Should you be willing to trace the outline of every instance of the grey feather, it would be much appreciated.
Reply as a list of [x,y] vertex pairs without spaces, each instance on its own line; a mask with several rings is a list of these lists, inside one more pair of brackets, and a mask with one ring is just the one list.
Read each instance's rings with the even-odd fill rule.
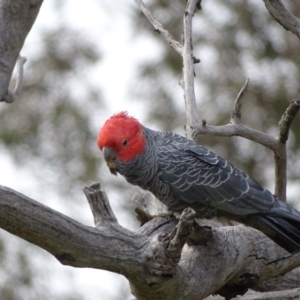
[[144,127],[144,133],[147,143],[145,151],[129,162],[116,161],[119,173],[123,175],[131,183],[150,191],[173,211],[181,211],[187,207],[191,207],[195,210],[199,217],[228,216],[261,230],[287,251],[292,252],[300,251],[300,213],[283,202],[242,171],[238,169],[211,151],[179,135],[169,132],[157,132]]

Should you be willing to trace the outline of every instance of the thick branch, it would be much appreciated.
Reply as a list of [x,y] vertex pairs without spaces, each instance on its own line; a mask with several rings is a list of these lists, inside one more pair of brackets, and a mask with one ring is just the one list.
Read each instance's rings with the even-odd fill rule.
[[[300,261],[299,254],[285,256],[286,252],[282,249],[278,249],[282,254],[277,253],[277,255],[282,256],[282,259],[271,259],[269,263],[264,260],[264,256],[261,251],[265,251],[261,249],[269,249],[271,254],[273,251],[274,243],[263,235],[257,231],[254,231],[258,234],[256,237],[256,242],[259,247],[259,251],[256,258],[261,262],[266,263],[260,274],[253,272],[251,275],[251,272],[238,276],[234,280],[234,278],[226,285],[231,292],[237,292],[235,291],[245,290],[245,286],[243,284],[251,285],[252,289],[259,291],[280,290],[291,289],[299,285],[300,268],[298,268]],[[189,237],[190,245],[209,245],[215,236],[215,231],[212,231],[212,226],[219,229],[220,225],[219,223],[213,220],[197,220],[197,222],[203,226],[199,226],[194,223],[192,227],[194,232],[190,233]],[[145,214],[154,216],[153,215],[165,214],[165,207],[163,206],[155,210],[154,207],[153,202],[158,201],[148,192],[139,192],[134,197],[134,201]],[[237,226],[236,229],[242,228],[250,232],[254,229],[241,226]],[[202,257],[203,253],[201,251],[201,256],[204,262],[206,257]],[[283,274],[287,273],[286,275],[277,277],[279,274],[283,275]],[[224,230],[226,228],[220,228],[220,231]],[[239,245],[235,250],[240,249]],[[294,269],[294,270],[288,273],[288,271]],[[243,240],[239,242],[243,244]]]
[[[219,290],[225,285],[236,286],[251,284],[253,288],[258,287],[262,273],[265,280],[270,276],[277,276],[288,269],[289,265],[294,267],[299,265],[297,256],[292,262],[290,258],[284,259],[286,252],[261,233],[253,229],[244,226],[222,227],[211,230],[212,234],[208,236],[205,244],[197,245],[184,243],[193,227],[193,212],[188,210],[181,217],[181,224],[172,218],[160,217],[156,218],[147,223],[136,233],[132,233],[118,224],[111,210],[106,196],[99,184],[95,184],[85,190],[93,210],[95,221],[99,227],[93,228],[81,224],[25,196],[5,187],[0,187],[0,227],[22,238],[39,246],[55,256],[61,263],[76,267],[87,267],[103,269],[122,274],[129,280],[133,294],[139,299],[164,299],[168,300],[195,299],[202,299]],[[286,266],[277,268],[278,272],[264,272],[265,268],[280,260]],[[298,287],[300,283],[295,281],[293,287]]]
[[285,29],[292,32],[293,33],[300,39],[300,20],[287,10],[283,4],[281,0],[264,0],[265,5],[268,10],[270,13],[278,23],[282,25]]
[[[100,230],[83,225],[60,213],[8,188],[1,187],[0,192],[0,227],[44,249],[53,255],[63,264],[78,267],[83,267],[98,268],[118,273],[131,273],[130,269],[137,271],[141,265],[139,252],[143,250],[144,238],[125,229],[119,230],[118,226],[114,228],[105,227]],[[111,255],[107,255],[108,248],[112,251]],[[123,261],[126,256],[127,264]]]
[[15,64],[25,40],[38,14],[41,5],[43,1],[41,0],[16,0],[12,1],[0,1],[0,100],[2,100],[7,93],[9,84]]

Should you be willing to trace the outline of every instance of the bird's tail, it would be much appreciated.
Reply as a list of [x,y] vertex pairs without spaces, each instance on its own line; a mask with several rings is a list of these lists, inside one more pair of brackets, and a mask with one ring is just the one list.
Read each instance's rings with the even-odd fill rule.
[[284,202],[279,201],[277,208],[273,211],[265,214],[257,214],[253,215],[257,222],[254,227],[262,231],[276,243],[289,252],[294,253],[300,251],[300,213],[296,210],[290,207]]

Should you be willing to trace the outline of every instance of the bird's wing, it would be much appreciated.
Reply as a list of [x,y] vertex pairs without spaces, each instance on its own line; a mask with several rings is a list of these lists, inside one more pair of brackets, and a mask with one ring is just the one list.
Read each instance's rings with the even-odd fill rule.
[[180,201],[185,201],[187,204],[192,203],[199,203],[234,214],[241,215],[245,215],[265,212],[270,211],[274,205],[274,196],[268,191],[263,188],[255,181],[249,178],[247,174],[233,166],[225,160],[207,149],[179,136],[175,135],[157,149],[157,157],[160,180],[167,184],[174,195]]

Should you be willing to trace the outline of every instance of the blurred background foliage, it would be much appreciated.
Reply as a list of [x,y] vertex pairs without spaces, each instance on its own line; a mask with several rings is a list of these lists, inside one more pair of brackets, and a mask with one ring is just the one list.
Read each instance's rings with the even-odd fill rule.
[[[69,193],[75,184],[96,178],[97,170],[97,157],[92,151],[93,141],[91,120],[89,116],[90,112],[103,105],[100,90],[90,85],[85,78],[85,73],[100,57],[91,41],[87,41],[82,34],[66,28],[60,28],[45,32],[41,44],[41,50],[37,56],[30,59],[29,65],[26,69],[26,81],[19,101],[13,106],[3,106],[0,112],[0,116],[3,125],[0,129],[0,139],[3,145],[8,148],[16,163],[20,165],[32,164],[32,172],[53,184],[63,192]],[[49,176],[45,176],[45,172],[49,171]],[[36,167],[41,164],[43,168]],[[58,182],[64,183],[57,186]]]
[[[48,185],[59,197],[63,197],[66,207],[83,196],[78,194],[82,186],[100,180],[106,188],[117,193],[122,192],[122,198],[129,199],[134,192],[130,186],[101,171],[106,167],[95,146],[97,131],[95,120],[100,109],[104,110],[108,105],[99,88],[90,82],[88,73],[95,64],[101,64],[101,49],[83,33],[62,25],[56,28],[44,30],[38,54],[27,62],[24,88],[21,97],[13,105],[0,105],[0,149],[6,151],[17,165],[29,168],[31,174],[44,185]],[[194,55],[202,61],[195,66],[196,95],[200,118],[212,125],[223,125],[228,123],[234,101],[246,79],[250,77],[250,85],[246,94],[242,111],[242,120],[245,125],[276,136],[278,121],[291,101],[300,95],[300,67],[299,42],[294,35],[286,31],[271,17],[261,1],[214,0],[201,3],[203,10],[196,13],[194,20]],[[128,88],[128,98],[132,98],[130,105],[144,103],[144,114],[147,125],[155,124],[156,128],[184,133],[185,116],[182,92],[178,93],[177,82],[181,79],[182,60],[156,32],[136,7],[128,14],[132,24],[132,39],[143,35],[159,44],[159,55],[154,59],[139,63]],[[51,264],[37,265],[32,261],[32,252],[42,256],[41,262],[50,256],[31,245],[0,231],[0,300],[43,299],[90,299],[86,291],[78,291],[75,286],[70,286],[70,293],[58,294],[46,283],[51,273]],[[266,186],[273,189],[273,154],[262,146],[238,137],[226,138],[199,136],[197,142],[213,149]],[[147,3],[156,17],[180,41],[182,32],[182,17],[186,2],[182,1],[151,0]],[[298,187],[297,191],[299,196],[300,176],[300,119],[298,115],[293,123],[288,144],[288,171],[289,185]],[[294,15],[300,17],[300,6],[294,1],[284,1]],[[120,291],[120,299],[128,298],[128,288]],[[63,5],[56,5],[56,13],[63,16]],[[297,197],[292,193],[289,200],[296,203]],[[79,214],[76,209],[68,215]],[[128,212],[134,218],[132,208]]]

